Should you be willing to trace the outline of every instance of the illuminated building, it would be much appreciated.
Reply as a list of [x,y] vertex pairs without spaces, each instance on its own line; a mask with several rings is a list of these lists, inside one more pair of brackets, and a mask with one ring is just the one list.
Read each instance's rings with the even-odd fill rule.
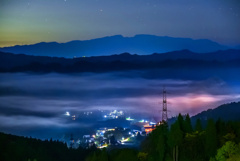
[[153,131],[156,127],[156,125],[144,125],[143,128],[143,132],[144,130],[147,134]]

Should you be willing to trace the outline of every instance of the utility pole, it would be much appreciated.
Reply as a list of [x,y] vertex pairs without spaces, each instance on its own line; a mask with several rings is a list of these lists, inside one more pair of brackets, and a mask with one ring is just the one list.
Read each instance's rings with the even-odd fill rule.
[[168,117],[167,112],[167,93],[164,87],[163,89],[163,101],[162,116],[162,122],[167,122]]

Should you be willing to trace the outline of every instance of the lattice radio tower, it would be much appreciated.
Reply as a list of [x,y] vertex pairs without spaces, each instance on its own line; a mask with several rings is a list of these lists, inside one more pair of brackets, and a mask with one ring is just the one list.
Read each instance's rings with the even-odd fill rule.
[[162,116],[162,122],[167,122],[168,118],[167,109],[167,93],[164,87],[163,89],[163,101]]

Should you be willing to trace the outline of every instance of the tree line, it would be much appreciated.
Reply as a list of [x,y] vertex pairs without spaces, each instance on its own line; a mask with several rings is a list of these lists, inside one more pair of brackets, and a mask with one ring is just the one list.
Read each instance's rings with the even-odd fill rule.
[[191,120],[188,114],[184,117],[180,114],[179,114],[176,121],[169,127],[167,123],[162,124],[157,126],[155,130],[152,131],[141,144],[141,150],[127,149],[118,149],[113,151],[107,152],[105,150],[99,151],[95,151],[87,157],[86,161],[100,161],[98,160],[107,161],[134,161],[132,160],[141,161],[204,161],[208,160],[213,161],[235,161],[239,160],[240,156],[240,121],[230,121],[226,122],[219,119],[216,122],[212,119],[208,119],[206,127],[204,128],[200,119],[197,119],[196,123],[194,127],[192,125]]
[[91,152],[97,150],[94,146],[90,149],[86,149],[79,147],[78,149],[68,148],[66,144],[62,142],[55,140],[51,140],[53,139],[43,141],[43,140],[32,138],[22,137],[8,134],[0,133],[0,160],[3,161],[78,161],[85,160],[86,157],[91,154]]
[[88,150],[80,147],[77,149],[67,148],[66,144],[58,141],[48,140],[43,141],[38,139],[29,138],[0,133],[0,160],[3,161],[68,161],[194,161],[226,161],[240,160],[240,121],[230,121],[226,122],[219,119],[216,121],[208,118],[206,127],[202,127],[202,122],[199,118],[193,128],[189,115],[183,116],[179,114],[176,121],[170,126],[166,123],[163,123],[157,126],[143,141],[139,149],[131,149],[127,148],[119,149],[98,149],[94,146]]

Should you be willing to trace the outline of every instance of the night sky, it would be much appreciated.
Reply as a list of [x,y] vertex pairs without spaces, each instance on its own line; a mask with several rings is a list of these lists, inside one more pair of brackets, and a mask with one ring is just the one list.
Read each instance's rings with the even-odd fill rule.
[[64,42],[75,40],[85,40],[114,35],[133,36],[137,34],[150,34],[160,36],[185,37],[197,39],[201,38],[208,39],[227,45],[235,45],[240,44],[240,0],[151,0],[0,0],[0,32],[1,38],[0,43],[0,47],[19,44],[20,45],[51,41]]

